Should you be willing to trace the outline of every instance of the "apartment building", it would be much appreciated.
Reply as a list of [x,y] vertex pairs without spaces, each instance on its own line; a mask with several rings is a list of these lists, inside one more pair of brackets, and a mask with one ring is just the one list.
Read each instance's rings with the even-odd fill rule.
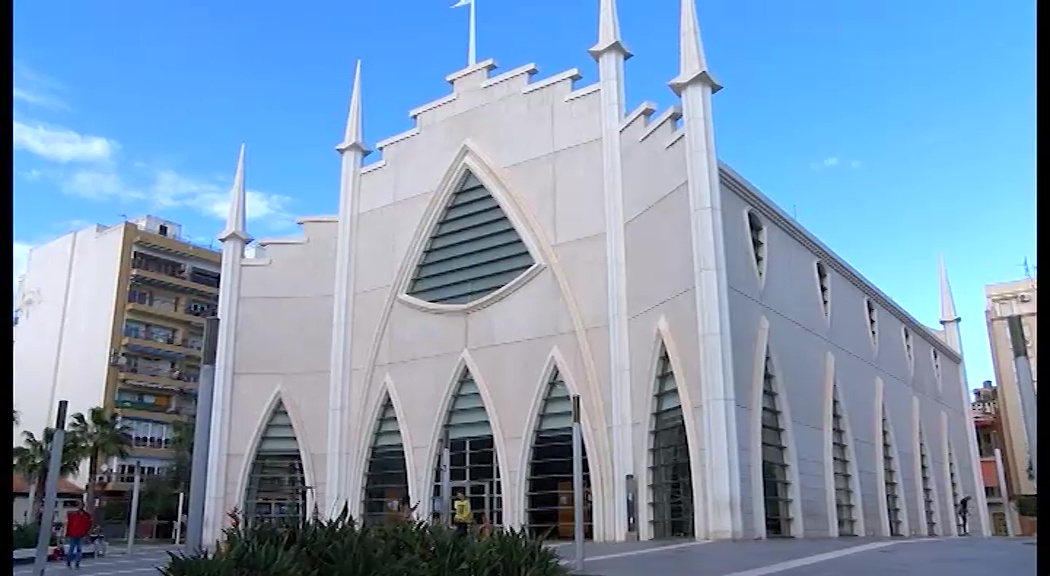
[[[131,485],[134,461],[140,461],[146,474],[162,472],[170,464],[174,422],[194,416],[205,317],[215,314],[218,296],[220,253],[184,239],[179,224],[148,215],[112,226],[98,225],[66,235],[30,251],[27,269],[18,286],[14,317],[14,402],[21,415],[21,424],[15,431],[15,444],[21,444],[21,429],[39,435],[46,426],[54,426],[58,400],[68,400],[70,415],[99,405],[118,415],[132,431],[134,446],[129,459],[108,461],[100,471],[110,480],[106,490],[121,491]],[[86,463],[76,481],[83,486],[89,474]]]
[[[981,474],[991,523],[992,533],[997,536],[1006,536],[1018,534],[1025,530],[1034,531],[1034,521],[1030,518],[1020,517],[1016,507],[1010,500],[1013,495],[1004,484],[1005,470],[1003,451],[1002,421],[999,415],[999,403],[998,390],[991,381],[985,381],[981,388],[974,390],[974,399],[971,405],[977,440]],[[1000,458],[995,455],[998,449]]]
[[1038,376],[1037,341],[1037,282],[1035,278],[1027,278],[1020,280],[986,286],[986,318],[996,382],[998,427],[1001,431],[1002,450],[1008,491],[1013,496],[1036,495],[1036,487],[1030,479],[1028,471],[1028,453],[1024,417],[1007,320],[1011,316],[1020,316],[1029,360],[1036,388]]

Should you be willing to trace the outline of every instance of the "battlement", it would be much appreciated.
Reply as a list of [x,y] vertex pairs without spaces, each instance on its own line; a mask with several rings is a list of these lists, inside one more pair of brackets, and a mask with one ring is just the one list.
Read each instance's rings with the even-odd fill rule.
[[577,89],[575,84],[583,75],[575,68],[566,70],[549,77],[533,81],[538,72],[538,67],[531,63],[497,74],[491,74],[497,67],[495,60],[489,59],[448,75],[445,79],[452,85],[452,93],[409,110],[409,115],[414,121],[413,127],[377,142],[374,146],[379,154],[374,161],[362,168],[362,174],[369,174],[381,170],[387,165],[388,153],[402,143],[416,136],[428,126],[508,97],[525,95],[540,96],[569,103],[600,93],[600,86],[597,82]]
[[639,137],[639,141],[643,141],[654,137],[664,142],[669,141],[673,134],[678,128],[678,123],[682,116],[682,108],[678,105],[673,105],[665,110],[654,119],[646,125]]

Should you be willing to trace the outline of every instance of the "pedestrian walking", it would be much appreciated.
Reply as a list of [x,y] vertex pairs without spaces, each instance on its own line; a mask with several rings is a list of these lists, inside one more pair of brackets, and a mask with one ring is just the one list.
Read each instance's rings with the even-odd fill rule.
[[466,534],[473,519],[470,503],[463,491],[457,493],[454,505],[454,512],[453,523],[457,532],[461,534]]
[[68,545],[68,553],[65,555],[67,567],[74,567],[79,570],[83,551],[82,547],[84,538],[89,536],[91,532],[93,523],[91,516],[85,511],[83,502],[78,502],[75,510],[67,515],[66,522],[66,537]]
[[960,535],[968,535],[968,504],[971,498],[970,496],[965,496],[958,502],[958,514],[960,526]]

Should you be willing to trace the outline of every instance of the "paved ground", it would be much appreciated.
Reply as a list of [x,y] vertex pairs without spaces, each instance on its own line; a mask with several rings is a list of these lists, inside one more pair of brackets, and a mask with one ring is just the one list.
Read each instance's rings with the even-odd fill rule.
[[[593,576],[760,576],[771,574],[782,576],[948,576],[986,576],[990,573],[1005,576],[1036,576],[1036,548],[1032,539],[979,538],[921,539],[911,540],[897,539],[839,538],[834,539],[766,540],[730,542],[636,543],[594,544],[587,548],[583,573]],[[557,551],[572,565],[573,551],[571,544],[558,546]]]
[[[586,547],[587,560],[584,573],[593,576],[762,576],[773,574],[780,576],[955,576],[1023,576],[1036,575],[1036,548],[1032,539],[970,538],[898,540],[851,538],[843,539],[769,540],[734,542],[650,542],[591,544]],[[167,546],[138,547],[130,557],[122,554],[96,559],[85,559],[78,574],[85,576],[144,576],[158,574],[157,567],[165,563]],[[571,565],[573,550],[572,544],[555,544],[554,548]],[[46,574],[71,574],[63,564],[49,563]],[[14,576],[28,576],[33,574],[31,565],[14,567]]]

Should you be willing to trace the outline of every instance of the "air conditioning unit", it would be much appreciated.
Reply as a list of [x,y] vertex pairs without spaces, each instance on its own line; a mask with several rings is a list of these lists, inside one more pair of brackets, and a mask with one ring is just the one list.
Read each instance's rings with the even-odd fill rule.
[[1031,302],[1032,298],[1030,294],[1020,294],[1019,297],[1020,302]]

